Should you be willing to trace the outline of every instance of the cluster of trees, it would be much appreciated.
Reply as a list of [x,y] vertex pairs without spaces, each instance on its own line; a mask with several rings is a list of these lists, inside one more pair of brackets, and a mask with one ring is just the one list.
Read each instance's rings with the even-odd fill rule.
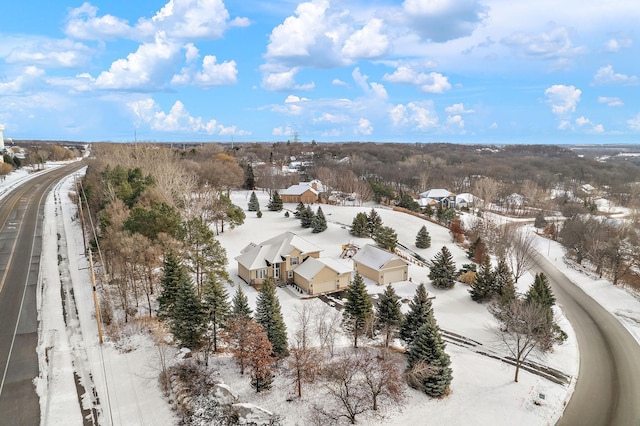
[[375,241],[377,245],[386,250],[390,251],[394,251],[398,243],[397,234],[393,228],[383,225],[383,221],[377,211],[373,207],[368,214],[361,212],[357,213],[352,222],[350,233],[354,236],[364,238],[370,237]]
[[300,220],[302,228],[311,228],[313,233],[319,233],[325,231],[327,228],[327,223],[326,218],[322,209],[319,205],[315,213],[313,211],[310,205],[305,206],[301,201],[297,206],[293,216]]

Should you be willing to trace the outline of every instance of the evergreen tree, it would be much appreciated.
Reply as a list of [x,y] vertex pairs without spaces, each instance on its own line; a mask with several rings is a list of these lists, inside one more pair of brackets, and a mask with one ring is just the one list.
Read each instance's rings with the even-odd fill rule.
[[537,273],[534,278],[534,282],[525,295],[525,303],[534,303],[541,307],[545,311],[547,318],[547,322],[549,325],[553,324],[553,312],[552,308],[555,303],[555,298],[549,285],[547,277],[544,273]]
[[[244,189],[253,190],[255,189],[255,176],[251,164],[247,164],[247,165],[244,172],[244,180],[243,187]],[[252,211],[254,210],[249,210]]]
[[268,204],[268,207],[269,211],[281,211],[283,208],[283,202],[277,190],[275,190],[272,195]]
[[483,263],[485,259],[488,255],[488,250],[483,240],[479,236],[470,246],[467,252],[467,257],[475,262],[479,264]]
[[296,209],[294,215],[296,218],[300,219],[301,217],[301,215],[305,209],[305,205],[300,201],[296,207]]
[[264,215],[262,213],[259,209],[256,214],[257,217],[260,218]]
[[404,316],[400,330],[400,338],[409,346],[414,340],[418,330],[427,321],[432,309],[432,304],[425,287],[423,283],[420,283],[412,300],[409,304],[409,309],[405,316]]
[[235,319],[243,318],[242,319],[250,320],[252,315],[252,311],[248,303],[248,299],[239,285],[234,296],[232,300],[231,313],[231,317]]
[[316,213],[313,217],[311,223],[312,233],[319,233],[325,231],[327,228],[327,224],[326,219],[321,207],[318,207]]
[[445,351],[445,346],[440,330],[432,313],[431,313],[427,321],[418,330],[415,338],[409,348],[408,356],[409,370],[417,367],[422,364],[430,367],[435,370],[422,375],[418,383],[411,383],[416,387],[430,396],[435,397],[441,397],[447,393],[452,379],[452,370],[450,366],[450,359],[448,355]]
[[256,306],[256,320],[264,329],[272,346],[272,355],[279,359],[285,357],[288,353],[287,333],[279,301],[277,297],[275,284],[272,278],[268,278],[264,280],[262,288],[258,296]]
[[382,220],[378,213],[377,213],[373,207],[367,217],[367,226],[368,236],[372,237],[375,233],[382,225]]
[[446,246],[443,246],[440,252],[436,254],[432,262],[429,274],[429,277],[432,281],[434,287],[442,289],[452,289],[455,283],[456,271],[456,267],[453,261],[451,253]]
[[494,296],[495,282],[495,274],[491,266],[490,259],[487,255],[484,261],[476,275],[475,282],[469,290],[472,300],[478,302],[482,302],[490,299]]
[[255,191],[252,191],[249,201],[248,206],[248,211],[260,211],[260,208],[259,201],[256,194],[255,195]]
[[312,224],[314,216],[315,216],[310,206],[307,206],[301,213],[300,218],[301,222],[301,226],[304,228],[310,228]]
[[160,293],[157,299],[158,303],[158,308],[157,315],[161,320],[166,321],[172,316],[177,295],[178,281],[180,279],[183,267],[179,260],[173,251],[169,251],[164,257],[162,277],[160,283],[161,288]]
[[511,287],[513,290],[513,295],[515,298],[515,289],[513,280],[513,276],[509,267],[505,259],[504,258],[500,258],[496,267],[494,271],[494,276],[495,276],[493,293],[498,296],[502,299],[506,291]]
[[230,305],[228,299],[228,294],[225,290],[221,282],[210,275],[205,283],[203,292],[204,298],[204,304],[203,302],[204,311],[207,317],[210,334],[210,342],[213,346],[213,351],[217,353],[218,347],[218,343],[220,331],[224,326],[230,314]]
[[362,212],[358,212],[352,222],[350,232],[352,236],[364,238],[369,236],[368,227],[368,219],[366,213]]
[[384,334],[384,342],[385,348],[389,346],[390,342],[396,335],[402,321],[402,316],[400,298],[395,291],[391,284],[388,284],[379,301],[376,312],[376,328]]
[[424,249],[429,248],[431,245],[431,239],[430,235],[427,230],[426,226],[423,225],[419,231],[416,237],[416,241],[415,244],[417,248]]
[[366,289],[364,281],[361,275],[356,273],[352,282],[346,290],[346,301],[344,305],[343,316],[343,325],[348,332],[353,336],[354,347],[358,347],[358,340],[360,336],[367,332],[373,319],[373,311],[371,299]]
[[540,212],[536,215],[534,223],[534,227],[538,229],[544,228],[547,224],[547,221],[542,212]]
[[205,329],[206,316],[199,298],[196,293],[194,285],[184,269],[185,268],[181,268],[182,273],[180,275],[177,284],[177,292],[173,312],[169,319],[170,329],[177,341],[183,346],[192,349],[198,349],[202,343],[202,339]]
[[386,250],[393,252],[397,245],[397,235],[395,231],[391,227],[385,226],[380,226],[375,232],[373,236],[374,240],[378,246]]

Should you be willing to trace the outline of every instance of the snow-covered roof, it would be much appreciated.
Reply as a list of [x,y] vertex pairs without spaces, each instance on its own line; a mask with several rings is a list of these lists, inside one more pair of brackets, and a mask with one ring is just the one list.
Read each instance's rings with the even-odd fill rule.
[[451,196],[455,195],[454,194],[448,190],[440,188],[441,189],[431,189],[422,193],[419,194],[420,198],[428,198],[437,199],[437,200]]
[[400,257],[390,252],[373,245],[365,244],[351,259],[373,269],[379,270],[390,261],[395,259],[399,259],[403,261]]
[[462,193],[456,195],[456,204],[467,203],[472,203],[480,199],[477,197],[470,193]]
[[320,258],[318,259],[310,257],[295,269],[295,273],[308,280],[309,280],[316,276],[323,268],[327,267],[339,274],[350,273],[352,268],[334,259],[328,258]]
[[422,207],[432,206],[436,205],[438,201],[428,197],[422,197],[415,201],[421,206],[419,207]]
[[251,243],[242,250],[240,255],[234,259],[250,270],[258,269],[267,266],[265,262],[274,263],[282,262],[285,256],[290,254],[295,248],[303,254],[322,251],[322,249],[292,232],[289,231],[258,244]]
[[300,195],[307,191],[311,191],[317,195],[318,191],[316,190],[307,183],[301,183],[299,184],[290,186],[289,188],[283,189],[278,192],[282,195]]

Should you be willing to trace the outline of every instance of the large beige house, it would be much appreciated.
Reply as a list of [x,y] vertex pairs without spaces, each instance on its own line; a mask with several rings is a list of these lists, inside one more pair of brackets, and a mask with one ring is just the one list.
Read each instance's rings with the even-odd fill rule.
[[295,203],[312,204],[318,202],[321,183],[316,180],[309,182],[302,182],[285,189],[280,190],[279,193],[284,203]]
[[350,267],[334,259],[328,258],[322,258],[316,259],[310,257],[294,270],[294,283],[299,287],[310,295],[314,295],[339,291],[346,289],[351,282],[352,271]]
[[365,244],[352,258],[354,271],[358,273],[362,276],[370,279],[380,285],[384,285],[395,282],[408,280],[408,264],[405,260],[390,252],[373,245]]
[[240,255],[234,258],[238,264],[238,274],[247,284],[260,286],[267,277],[273,278],[276,283],[293,283],[294,270],[308,258],[319,258],[321,249],[308,241],[291,232],[286,232],[259,244],[251,243],[242,250]]

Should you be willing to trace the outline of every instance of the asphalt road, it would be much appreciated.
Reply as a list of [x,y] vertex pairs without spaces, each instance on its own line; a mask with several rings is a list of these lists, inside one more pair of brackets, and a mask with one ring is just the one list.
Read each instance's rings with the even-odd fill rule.
[[548,277],[559,305],[570,322],[576,334],[580,352],[580,362],[579,373],[574,393],[557,425],[562,426],[587,425],[598,426],[640,426],[640,346],[625,328],[608,312],[543,257],[538,256],[534,268],[535,272],[544,272]]
[[41,253],[42,226],[46,196],[55,182],[84,166],[84,162],[77,162],[34,177],[9,193],[0,203],[0,425],[38,425],[40,421],[40,412],[39,401],[33,382],[39,373],[36,349],[37,341],[37,320],[36,293]]

